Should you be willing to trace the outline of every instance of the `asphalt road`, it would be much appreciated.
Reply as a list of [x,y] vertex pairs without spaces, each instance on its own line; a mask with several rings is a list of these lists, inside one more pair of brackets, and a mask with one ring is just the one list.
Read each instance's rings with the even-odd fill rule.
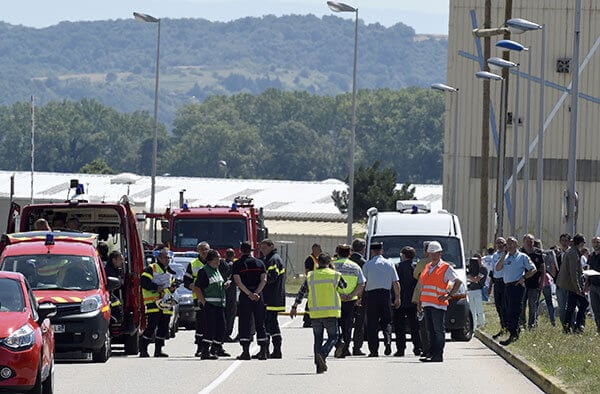
[[113,348],[113,356],[106,364],[98,364],[83,360],[58,361],[55,372],[55,388],[57,393],[174,393],[262,393],[266,392],[307,393],[334,390],[341,392],[388,393],[393,391],[407,393],[452,393],[513,392],[526,393],[541,392],[536,386],[475,338],[469,342],[447,342],[445,352],[444,363],[421,363],[411,352],[412,348],[409,343],[406,357],[381,356],[377,358],[351,357],[344,359],[335,359],[331,356],[328,360],[329,372],[316,376],[312,353],[312,329],[301,328],[302,318],[291,319],[286,316],[280,316],[280,323],[283,327],[283,360],[243,361],[234,360],[241,350],[238,344],[225,343],[225,348],[233,357],[211,361],[194,358],[193,331],[180,331],[175,338],[168,341],[164,349],[170,355],[168,359],[151,358],[147,359],[123,355],[122,349]]

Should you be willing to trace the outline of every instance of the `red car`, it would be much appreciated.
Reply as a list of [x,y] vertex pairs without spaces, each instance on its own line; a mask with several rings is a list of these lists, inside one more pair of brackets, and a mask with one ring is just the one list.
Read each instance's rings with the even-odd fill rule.
[[54,357],[54,337],[49,317],[56,313],[56,307],[49,303],[38,305],[29,285],[22,274],[13,272],[0,272],[0,391],[12,390],[21,392],[25,390],[35,393],[53,393]]

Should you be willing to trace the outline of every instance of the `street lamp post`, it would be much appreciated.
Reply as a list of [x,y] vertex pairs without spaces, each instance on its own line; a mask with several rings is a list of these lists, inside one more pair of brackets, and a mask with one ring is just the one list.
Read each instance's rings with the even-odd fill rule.
[[458,136],[459,128],[458,130],[459,114],[459,101],[458,88],[439,83],[431,85],[432,89],[449,93],[455,93],[455,108],[454,119],[453,142],[453,155],[451,188],[452,188],[450,203],[450,211],[456,214],[457,181],[457,162],[458,140]]
[[[149,23],[157,23],[157,39],[156,62],[155,87],[154,102],[153,148],[152,155],[151,189],[150,213],[155,213],[156,178],[157,168],[157,157],[158,133],[157,129],[158,121],[158,99],[159,77],[160,44],[160,19],[143,13],[133,12],[133,16],[137,21]],[[150,241],[153,245],[155,242],[155,221],[154,219],[150,221]]]
[[351,129],[351,137],[349,161],[349,192],[347,214],[347,241],[349,245],[352,241],[353,234],[352,230],[353,218],[354,196],[354,169],[355,135],[356,111],[356,87],[357,65],[358,22],[358,9],[347,4],[333,1],[327,1],[327,4],[330,9],[335,12],[353,12],[355,16],[354,45],[353,73],[352,88],[352,106]]
[[[504,190],[504,138],[505,120],[504,122],[505,115],[504,111],[501,111],[501,116],[500,125],[501,129],[499,133],[498,168],[498,174],[497,176],[498,180],[496,210],[496,231],[495,238],[502,235],[503,231],[503,208],[504,200],[503,202]],[[480,71],[475,74],[477,78],[490,80],[491,81],[501,81],[501,109],[505,99],[505,81],[502,76],[486,71]]]

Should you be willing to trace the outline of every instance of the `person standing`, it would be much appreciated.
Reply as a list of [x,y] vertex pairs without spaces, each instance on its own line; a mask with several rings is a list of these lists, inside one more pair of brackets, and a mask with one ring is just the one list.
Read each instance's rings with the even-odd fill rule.
[[[123,287],[123,269],[124,259],[120,251],[115,250],[108,255],[105,267],[105,273],[107,277],[112,277],[117,278]],[[118,323],[123,323],[124,318],[122,302],[122,296],[119,288],[110,293],[111,311],[111,319]]]
[[395,309],[399,307],[401,303],[400,296],[400,288],[398,275],[393,264],[383,257],[383,244],[379,242],[373,242],[371,245],[371,253],[373,257],[363,266],[363,273],[366,279],[367,307],[367,334],[369,350],[369,357],[378,357],[379,339],[379,330],[382,329],[384,333],[384,340],[386,345],[385,354],[387,355],[391,354],[391,316],[390,299],[391,301],[390,289],[393,288],[395,296],[393,305]]
[[[234,324],[237,311],[237,302],[236,297],[237,287],[233,284],[226,288],[226,304],[225,309],[226,331],[225,342],[235,342],[232,337]],[[228,267],[229,277],[223,279],[229,280],[233,282],[232,272],[235,259],[235,251],[231,248],[226,250],[225,262]]]
[[336,249],[339,258],[333,262],[336,271],[341,273],[348,286],[344,289],[339,291],[342,300],[340,324],[342,334],[338,341],[335,353],[335,358],[343,358],[351,355],[349,349],[354,323],[354,309],[356,304],[362,295],[365,284],[365,279],[362,271],[359,265],[349,259],[350,253],[350,246],[345,244],[340,244]]
[[476,329],[485,325],[485,317],[483,307],[482,289],[484,288],[486,279],[488,276],[488,271],[484,265],[480,256],[476,255],[470,259],[469,271],[467,274],[467,284],[469,307],[474,320],[474,326]]
[[417,356],[421,355],[422,349],[417,318],[417,307],[412,301],[412,296],[418,281],[414,277],[414,273],[413,260],[416,255],[415,249],[411,247],[403,247],[400,253],[401,261],[395,264],[395,268],[399,279],[400,291],[400,307],[393,312],[393,321],[396,339],[396,350],[395,357],[404,357],[406,346],[406,326],[409,325],[411,338],[413,346],[413,353]]
[[[303,271],[307,277],[309,272],[317,269],[318,265],[318,256],[322,253],[322,249],[320,244],[314,243],[311,248],[311,252],[304,262],[305,270]],[[308,307],[308,302],[305,307],[305,313],[303,316],[303,328],[310,328],[311,326],[310,318],[310,314],[306,312],[309,312]]]
[[[445,313],[449,304],[449,299],[457,294],[462,283],[458,277],[452,266],[441,259],[443,250],[441,244],[437,241],[431,241],[427,248],[431,261],[426,265],[421,274],[421,291],[418,309],[424,311],[429,336],[430,348],[430,357],[423,357],[418,360],[425,362],[443,362],[443,355],[445,344]],[[453,285],[450,291],[447,290],[452,281]]]
[[568,296],[568,290],[564,288],[559,284],[559,280],[560,272],[565,257],[571,247],[571,235],[567,233],[560,234],[559,241],[560,247],[557,251],[556,255],[557,259],[558,270],[557,274],[555,278],[556,288],[556,294],[558,306],[559,318],[563,326],[569,323],[565,320],[567,300]]
[[495,268],[496,271],[502,271],[505,289],[507,327],[510,335],[508,339],[499,342],[501,345],[505,346],[519,339],[519,321],[525,289],[525,280],[535,275],[537,271],[535,267],[527,255],[518,251],[518,240],[514,237],[509,237],[506,242],[507,248],[507,253],[504,259],[500,259]]
[[553,249],[543,250],[543,246],[540,239],[536,239],[534,242],[534,247],[539,248],[543,254],[546,272],[544,277],[544,281],[542,289],[550,321],[552,326],[556,326],[555,315],[555,311],[553,299],[553,290],[552,288],[554,284],[553,278],[556,277],[557,270],[556,256]]
[[238,312],[239,310],[239,338],[242,349],[242,354],[236,358],[240,360],[252,360],[249,352],[251,337],[251,321],[253,318],[257,337],[257,341],[260,346],[260,350],[257,358],[260,360],[267,360],[267,338],[265,328],[265,305],[262,293],[267,281],[267,276],[264,264],[262,261],[251,256],[252,248],[251,244],[247,242],[242,242],[240,248],[241,256],[234,266],[233,273],[233,277],[236,284],[240,290]]
[[148,350],[148,346],[154,335],[155,337],[155,348],[154,357],[169,357],[162,350],[168,335],[168,328],[170,319],[173,314],[173,310],[160,308],[158,303],[166,292],[174,292],[175,288],[171,285],[172,279],[172,275],[176,273],[169,268],[170,254],[169,249],[165,247],[159,250],[156,257],[157,262],[150,264],[143,272],[140,280],[147,321],[146,328],[140,338],[140,357],[145,358],[149,357]]
[[[418,281],[412,296],[412,301],[416,308],[418,306],[421,292],[421,288],[420,277],[426,265],[430,262],[430,258],[427,249],[430,241],[423,241],[423,257],[417,262],[412,276]],[[419,333],[422,349],[421,356],[426,357],[430,357],[430,345],[426,322],[423,311],[417,309],[417,318]]]
[[[366,328],[365,320],[366,316],[366,309],[364,305],[366,305],[366,295],[363,287],[363,294],[357,301],[354,308],[354,317],[353,346],[352,356],[363,356],[366,354],[362,350]],[[366,241],[360,237],[353,240],[352,247],[352,252],[349,259],[359,265],[361,271],[366,261],[364,257],[366,246]]]
[[[573,245],[562,258],[562,264],[558,275],[557,286],[567,291],[567,300],[563,325],[563,329],[565,333],[582,333],[585,323],[585,314],[589,304],[584,294],[581,280],[583,273],[581,262],[581,251],[585,245],[585,237],[581,234],[577,234],[572,239]],[[579,309],[574,320],[575,309]]]
[[[297,314],[297,307],[302,301],[304,296],[308,291],[308,305],[311,318],[314,340],[313,351],[317,374],[321,374],[327,371],[326,359],[336,343],[339,335],[338,326],[338,320],[341,315],[341,300],[338,290],[345,288],[346,284],[340,273],[330,268],[331,258],[328,254],[319,254],[317,269],[309,272],[307,278],[300,289],[290,311],[290,317],[294,318]],[[324,331],[327,331],[327,340],[323,344]]]
[[282,339],[281,332],[278,320],[278,312],[285,312],[285,270],[281,258],[278,254],[274,244],[271,240],[267,238],[260,242],[260,249],[263,255],[262,260],[265,266],[267,279],[267,283],[263,291],[266,308],[265,321],[265,325],[267,336],[267,340],[266,345],[268,350],[270,339],[273,344],[273,352],[269,354],[269,358],[282,359],[281,345],[282,347]]
[[[585,291],[589,291],[592,310],[598,334],[600,334],[600,275],[595,275],[593,276],[587,276]],[[592,246],[593,250],[588,260],[589,267],[590,269],[600,273],[600,237],[592,237]]]
[[493,339],[497,339],[502,336],[507,332],[506,305],[504,280],[503,277],[503,271],[497,269],[498,263],[506,258],[506,240],[502,237],[498,237],[495,242],[496,247],[496,251],[493,256],[494,265],[492,270],[490,273],[492,279],[490,283],[490,287],[488,290],[488,295],[493,293],[495,308],[499,318],[499,322],[501,327],[499,332],[493,335]]
[[526,234],[523,238],[523,247],[520,252],[527,254],[536,269],[536,274],[525,281],[525,292],[520,320],[524,326],[525,322],[525,313],[527,306],[529,311],[527,325],[528,329],[531,329],[537,326],[538,322],[538,316],[539,302],[542,288],[543,288],[546,271],[542,250],[534,247],[535,237],[531,234]]
[[492,281],[492,277],[489,275],[493,273],[495,263],[494,262],[494,256],[495,250],[492,246],[486,249],[487,254],[482,257],[483,266],[487,269],[488,275],[483,289],[482,290],[482,297],[483,301],[487,302],[489,301],[488,290],[491,286],[490,282]]
[[197,346],[195,357],[201,357],[202,349],[202,343],[205,325],[205,320],[203,307],[199,302],[197,298],[197,294],[194,290],[194,285],[199,271],[206,263],[207,254],[210,249],[209,243],[204,241],[197,244],[198,257],[191,261],[186,268],[186,271],[183,278],[184,287],[192,291],[192,295],[194,304],[195,316],[195,343]]

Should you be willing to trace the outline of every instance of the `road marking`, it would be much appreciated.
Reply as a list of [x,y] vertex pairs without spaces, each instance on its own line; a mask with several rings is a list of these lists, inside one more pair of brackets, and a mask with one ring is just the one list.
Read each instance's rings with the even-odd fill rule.
[[[206,387],[197,394],[209,394],[228,378],[244,361],[240,360],[236,360],[220,375]],[[293,322],[293,319],[279,326],[282,328],[285,328]],[[255,352],[260,348],[255,344],[250,350],[251,354]]]

